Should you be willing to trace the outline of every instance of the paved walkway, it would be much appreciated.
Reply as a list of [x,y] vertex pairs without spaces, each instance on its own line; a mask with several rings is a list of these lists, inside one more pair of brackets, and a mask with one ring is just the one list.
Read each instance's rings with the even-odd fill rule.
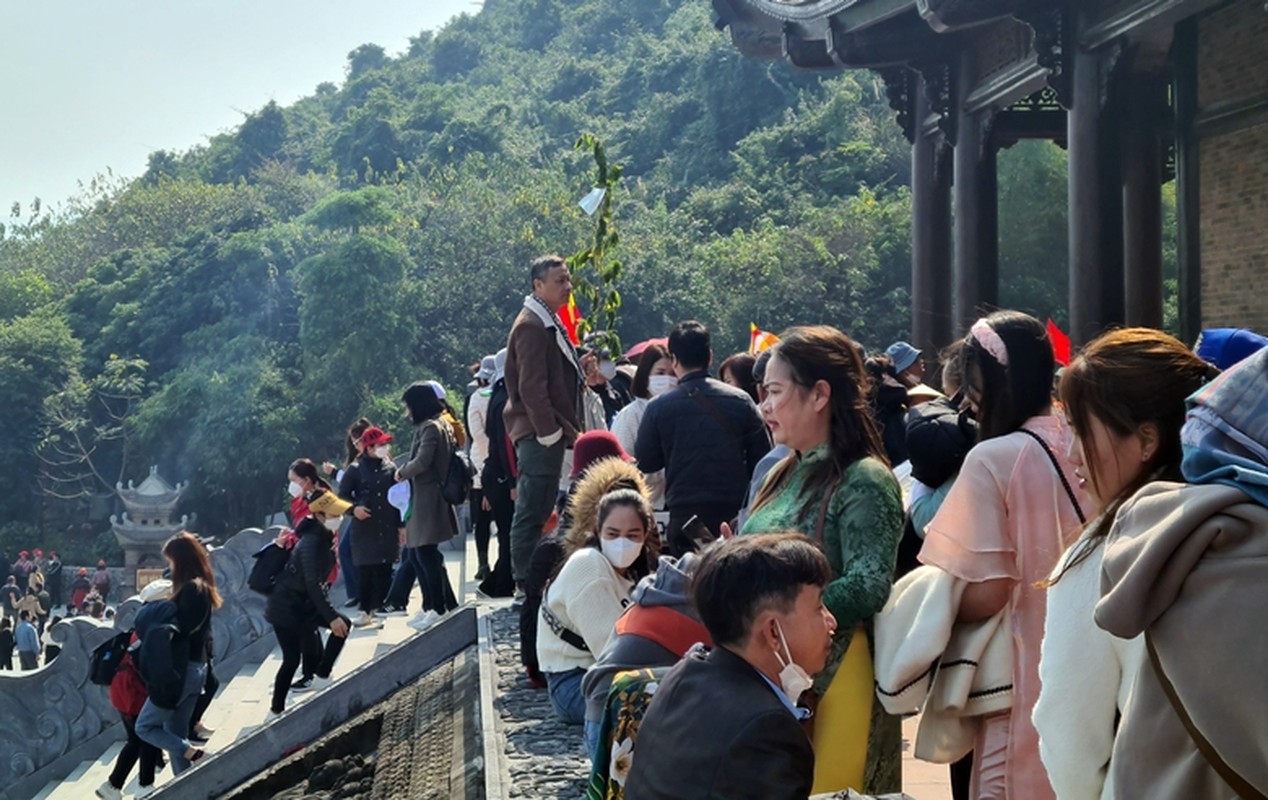
[[[527,800],[574,800],[584,796],[590,760],[584,750],[581,727],[565,725],[555,718],[546,690],[533,688],[524,675],[519,658],[517,611],[510,608],[507,601],[486,601],[474,594],[475,551],[473,537],[468,537],[465,563],[462,567],[468,599],[473,599],[489,609],[498,673],[498,698],[495,702],[506,741],[506,753],[510,775],[510,796]],[[904,747],[903,762],[904,790],[913,800],[951,800],[947,767],[919,761],[911,757],[911,744],[915,735],[917,720],[912,718],[903,724]],[[447,553],[447,559],[453,559],[456,553]]]

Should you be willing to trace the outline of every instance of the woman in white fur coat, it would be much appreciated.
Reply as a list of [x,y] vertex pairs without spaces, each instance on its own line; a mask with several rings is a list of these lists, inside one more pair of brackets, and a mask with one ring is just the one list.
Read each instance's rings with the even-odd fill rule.
[[1058,800],[1098,800],[1115,796],[1108,772],[1117,716],[1131,700],[1131,679],[1145,659],[1142,639],[1121,640],[1097,628],[1092,615],[1100,595],[1102,545],[1114,525],[1121,505],[1153,480],[1180,480],[1180,428],[1185,419],[1185,399],[1213,375],[1211,368],[1173,337],[1152,329],[1134,328],[1108,332],[1091,343],[1065,372],[1060,385],[1061,398],[1075,437],[1068,455],[1080,483],[1095,501],[1099,513],[1076,543],[1063,555],[1050,581],[1040,664],[1041,691],[1032,716],[1039,738],[1040,755]]

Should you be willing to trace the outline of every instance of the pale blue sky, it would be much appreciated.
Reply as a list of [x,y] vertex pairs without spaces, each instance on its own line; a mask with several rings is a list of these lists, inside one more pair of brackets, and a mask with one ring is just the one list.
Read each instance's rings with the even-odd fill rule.
[[406,50],[409,37],[438,26],[459,13],[479,11],[477,0],[131,0],[0,0],[0,217],[6,217],[13,201],[55,204],[77,192],[77,185],[109,167],[128,178],[143,173],[148,154],[157,149],[182,151],[240,123],[244,115],[275,99],[282,106],[308,94],[322,81],[342,82],[347,53],[364,42],[375,42],[394,55]]

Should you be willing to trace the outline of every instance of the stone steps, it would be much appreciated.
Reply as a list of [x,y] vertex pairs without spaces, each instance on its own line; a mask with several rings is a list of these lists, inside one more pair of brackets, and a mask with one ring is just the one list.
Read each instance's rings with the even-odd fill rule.
[[[205,715],[204,724],[215,732],[206,746],[209,755],[227,749],[237,740],[253,733],[262,726],[269,707],[274,678],[281,663],[281,651],[276,646],[264,660],[255,665],[247,665],[222,687]],[[332,678],[336,681],[387,652],[418,633],[406,624],[422,606],[416,582],[411,592],[408,615],[385,618],[382,630],[354,629],[337,662]],[[116,741],[98,759],[82,761],[65,779],[48,783],[36,797],[40,800],[91,800],[97,788],[106,780],[124,743]],[[474,556],[467,558],[468,546],[441,546],[450,580],[458,598],[470,599],[468,588],[474,589]],[[290,694],[287,704],[288,709],[307,701],[318,693]],[[161,787],[173,778],[170,766],[157,773],[155,787]],[[124,798],[132,796],[137,787],[135,767],[123,792]],[[342,599],[335,607],[345,613],[356,611],[342,608]]]

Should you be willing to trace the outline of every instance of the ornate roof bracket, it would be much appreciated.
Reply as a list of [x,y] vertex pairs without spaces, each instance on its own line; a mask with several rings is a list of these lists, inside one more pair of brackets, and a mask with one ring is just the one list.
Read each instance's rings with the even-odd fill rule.
[[1017,12],[1017,18],[1031,27],[1034,32],[1033,48],[1039,65],[1048,71],[1047,83],[1053,90],[1060,105],[1068,110],[1073,101],[1071,58],[1073,52],[1072,29],[1071,21],[1064,10],[1060,6],[1026,10]]
[[1008,0],[916,0],[916,5],[919,15],[935,33],[942,33],[989,23],[1011,15],[1013,3]]
[[956,120],[956,111],[954,103],[955,91],[951,66],[947,61],[927,61],[913,65],[923,78],[925,95],[932,113],[938,116],[938,126],[950,144],[955,146],[957,137]]
[[914,117],[914,104],[915,76],[907,66],[899,65],[873,70],[885,84],[889,107],[896,112],[896,120],[909,142],[915,142],[915,126],[918,122]]

